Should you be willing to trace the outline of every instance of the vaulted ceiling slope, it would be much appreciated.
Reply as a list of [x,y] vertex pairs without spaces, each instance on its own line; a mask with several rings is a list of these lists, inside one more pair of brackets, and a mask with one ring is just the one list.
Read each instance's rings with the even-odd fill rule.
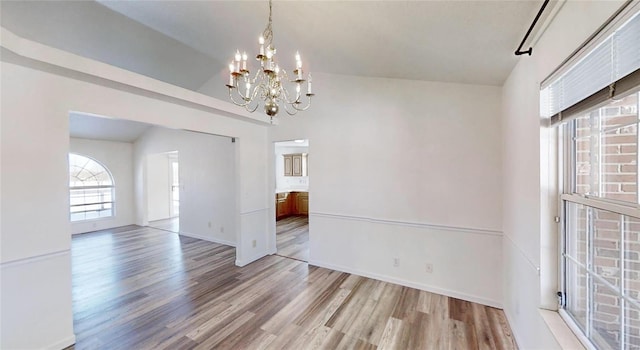
[[114,119],[107,118],[75,112],[71,112],[69,116],[69,131],[70,137],[98,140],[125,142],[133,143],[143,134],[152,127],[152,125],[128,120]]
[[0,1],[0,22],[2,26],[20,36],[50,46],[125,69],[195,91],[216,72],[215,61],[206,55],[176,40],[92,1]]
[[[307,69],[313,72],[501,86],[518,59],[512,54],[542,2],[540,1],[304,1],[275,1],[274,5],[274,37],[280,63],[286,69],[294,64],[294,52],[299,49]],[[110,1],[86,2],[48,1],[2,2],[2,25],[19,35],[184,87],[196,90],[212,77],[220,76],[222,87],[228,64],[237,48],[253,55],[257,49],[257,39],[266,25],[269,1]]]

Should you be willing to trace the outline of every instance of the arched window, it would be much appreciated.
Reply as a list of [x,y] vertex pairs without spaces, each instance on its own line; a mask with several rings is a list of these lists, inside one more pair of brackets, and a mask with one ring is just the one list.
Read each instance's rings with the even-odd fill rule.
[[94,160],[90,158],[76,154],[69,153],[69,175],[70,197],[70,220],[73,222],[108,217],[114,216],[114,183],[112,175],[106,167]]

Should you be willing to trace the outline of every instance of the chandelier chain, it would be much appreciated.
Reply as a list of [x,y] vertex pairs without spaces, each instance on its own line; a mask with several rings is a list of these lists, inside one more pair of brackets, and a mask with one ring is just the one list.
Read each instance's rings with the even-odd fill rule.
[[263,33],[263,37],[268,46],[272,46],[273,41],[272,20],[272,0],[269,0],[269,12],[268,23]]

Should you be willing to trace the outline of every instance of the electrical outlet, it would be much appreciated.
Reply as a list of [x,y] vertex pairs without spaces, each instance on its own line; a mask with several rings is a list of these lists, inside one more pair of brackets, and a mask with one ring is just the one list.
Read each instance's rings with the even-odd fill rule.
[[220,228],[220,232],[223,233],[224,233],[224,226],[221,226]]
[[428,273],[433,273],[433,265],[431,263],[427,263],[425,266],[425,272]]
[[252,247],[255,248],[256,248],[257,244],[256,240],[252,240]]
[[397,257],[393,259],[393,266],[395,267],[399,267],[399,257],[398,259]]
[[210,220],[208,223],[208,227],[211,228],[212,227],[212,223]]

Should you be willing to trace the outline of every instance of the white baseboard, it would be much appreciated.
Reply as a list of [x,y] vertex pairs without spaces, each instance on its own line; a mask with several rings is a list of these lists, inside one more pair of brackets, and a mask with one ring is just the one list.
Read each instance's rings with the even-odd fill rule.
[[520,349],[523,343],[521,337],[518,332],[516,328],[514,327],[515,323],[514,324],[513,319],[510,315],[509,310],[505,309],[503,309],[506,318],[511,330],[511,333],[515,342],[519,349]]
[[234,242],[216,238],[214,237],[209,237],[197,234],[187,232],[183,231],[180,231],[179,234],[185,236],[215,243],[236,247],[236,243]]
[[61,340],[46,347],[45,349],[50,350],[57,350],[64,349],[74,344],[75,344],[76,340],[75,334],[72,335]]
[[242,260],[236,259],[235,264],[239,267],[243,267],[268,255],[271,255],[267,253],[260,253],[253,256]]
[[393,277],[355,269],[323,262],[310,260],[308,265],[312,265],[325,268],[357,275],[382,281],[422,290],[437,294],[443,295],[476,303],[502,309],[502,302],[464,293],[462,293],[424,284]]

